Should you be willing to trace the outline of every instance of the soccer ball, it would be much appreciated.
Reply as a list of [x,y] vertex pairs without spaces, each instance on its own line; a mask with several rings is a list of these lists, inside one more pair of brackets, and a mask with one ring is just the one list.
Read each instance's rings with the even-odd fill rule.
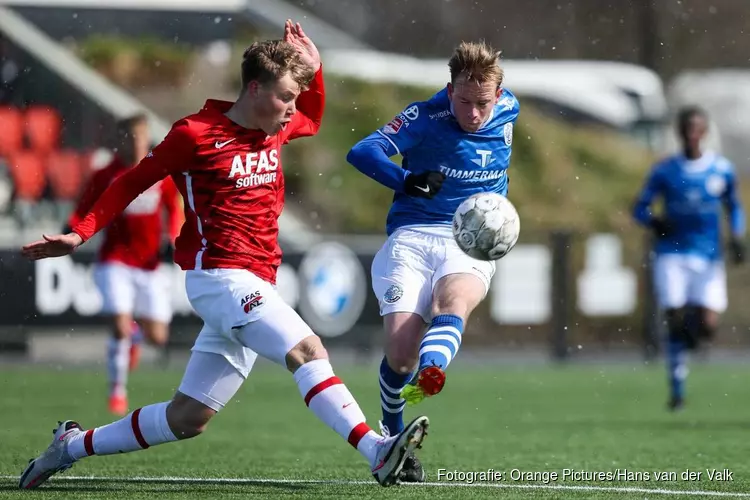
[[495,193],[478,193],[468,198],[462,202],[454,213],[452,226],[454,239],[461,250],[471,257],[479,260],[490,261],[499,259],[506,255],[515,245],[518,239],[520,231],[520,221],[515,206],[505,197]]

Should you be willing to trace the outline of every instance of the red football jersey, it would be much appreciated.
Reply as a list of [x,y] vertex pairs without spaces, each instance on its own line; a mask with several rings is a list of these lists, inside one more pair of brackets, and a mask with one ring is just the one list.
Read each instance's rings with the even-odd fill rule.
[[[98,253],[98,262],[117,262],[143,269],[152,270],[158,268],[164,228],[162,216],[165,210],[167,217],[167,230],[172,242],[177,237],[182,223],[177,188],[171,179],[165,179],[150,187],[136,198],[107,226],[104,239]],[[116,156],[107,166],[95,172],[91,177],[76,207],[69,220],[69,226],[74,226],[85,217],[94,204],[117,178],[130,169]]]
[[325,100],[322,70],[318,70],[308,89],[299,96],[296,103],[297,111],[283,130],[271,137],[260,130],[245,129],[230,120],[223,114],[233,106],[231,102],[208,100],[199,112],[176,122],[164,140],[135,167],[112,184],[86,217],[72,229],[85,241],[107,224],[140,193],[166,176],[171,176],[184,199],[185,222],[176,241],[175,261],[183,270],[221,268],[247,269],[263,279],[275,284],[277,269],[281,262],[281,250],[278,244],[278,219],[284,206],[284,181],[281,165],[281,146],[292,139],[316,134],[320,126]]

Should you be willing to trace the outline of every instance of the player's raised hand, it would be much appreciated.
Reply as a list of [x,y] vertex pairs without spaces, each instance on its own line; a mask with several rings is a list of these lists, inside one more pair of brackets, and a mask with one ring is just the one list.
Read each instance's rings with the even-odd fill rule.
[[319,52],[317,48],[310,38],[304,33],[299,23],[294,23],[290,20],[286,20],[283,40],[294,46],[303,62],[310,65],[316,71],[320,68],[321,60]]
[[46,258],[68,255],[74,251],[77,247],[83,243],[82,238],[77,234],[73,232],[67,234],[50,236],[43,235],[43,239],[31,243],[22,247],[22,254],[31,260],[38,260]]

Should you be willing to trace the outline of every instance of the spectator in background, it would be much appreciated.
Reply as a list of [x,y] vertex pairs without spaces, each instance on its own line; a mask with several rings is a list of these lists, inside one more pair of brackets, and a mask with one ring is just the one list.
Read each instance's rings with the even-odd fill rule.
[[[108,374],[110,384],[109,411],[121,416],[128,412],[128,404],[126,387],[128,372],[137,364],[139,345],[132,342],[134,320],[151,343],[162,347],[168,340],[168,327],[172,312],[166,278],[158,272],[159,262],[171,257],[171,249],[183,221],[177,188],[169,177],[140,194],[107,228],[97,259],[94,277],[103,299],[103,313],[112,316],[113,335],[107,353]],[[116,148],[109,164],[94,173],[69,221],[69,226],[73,226],[86,215],[100,196],[118,176],[135,165],[149,153],[149,129],[146,116],[139,114],[118,122]],[[165,211],[168,217],[168,238],[164,238],[163,216]]]

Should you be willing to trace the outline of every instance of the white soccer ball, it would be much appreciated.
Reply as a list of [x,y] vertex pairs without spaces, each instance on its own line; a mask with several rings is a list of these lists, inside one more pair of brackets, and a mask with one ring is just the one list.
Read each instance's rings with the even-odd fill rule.
[[455,240],[460,249],[471,257],[479,260],[490,261],[499,259],[506,255],[516,245],[520,232],[520,220],[515,207],[506,197],[495,193],[478,193],[468,198],[462,202],[454,213],[452,229]]

